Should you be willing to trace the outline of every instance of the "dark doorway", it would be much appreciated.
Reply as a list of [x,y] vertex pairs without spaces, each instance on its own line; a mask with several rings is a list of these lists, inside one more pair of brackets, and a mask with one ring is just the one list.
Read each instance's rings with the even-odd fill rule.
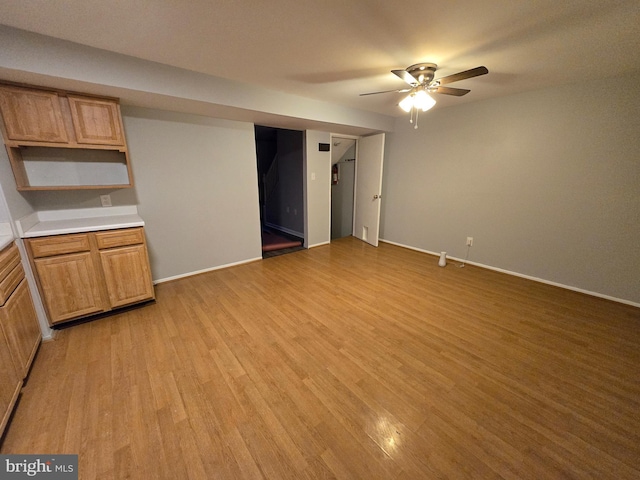
[[263,258],[298,250],[304,248],[304,208],[303,185],[303,132],[256,125],[255,132],[260,208]]
[[331,154],[332,168],[331,207],[331,240],[352,235],[353,231],[354,191],[355,174],[356,152],[356,140],[351,138],[333,137]]

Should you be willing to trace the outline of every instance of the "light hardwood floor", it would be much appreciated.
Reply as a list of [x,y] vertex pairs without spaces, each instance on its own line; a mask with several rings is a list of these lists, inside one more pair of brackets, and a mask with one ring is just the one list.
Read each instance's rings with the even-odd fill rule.
[[423,479],[440,478],[463,479],[640,479],[640,309],[469,266],[439,268],[435,257],[386,244],[376,249],[349,237],[325,246],[158,285],[156,304],[59,331],[56,341],[43,344],[1,449],[2,453],[79,453],[80,479]]

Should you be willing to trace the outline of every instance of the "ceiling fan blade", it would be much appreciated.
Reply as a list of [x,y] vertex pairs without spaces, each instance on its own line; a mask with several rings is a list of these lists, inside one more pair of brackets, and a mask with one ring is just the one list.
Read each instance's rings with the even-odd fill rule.
[[398,90],[397,89],[393,90],[379,91],[376,92],[362,93],[358,95],[361,96],[373,95],[377,94],[388,93],[394,92],[399,93],[403,93],[411,91],[411,89],[406,89]]
[[457,96],[461,96],[465,95],[471,91],[467,89],[463,89],[448,87],[440,87],[442,86],[436,88],[436,93],[444,94]]
[[466,71],[461,72],[438,79],[439,84],[442,85],[455,82],[474,77],[486,74],[488,73],[488,69],[484,66],[480,66]]
[[419,81],[405,70],[392,70],[391,72],[398,76],[400,78],[408,84],[412,86],[419,84]]

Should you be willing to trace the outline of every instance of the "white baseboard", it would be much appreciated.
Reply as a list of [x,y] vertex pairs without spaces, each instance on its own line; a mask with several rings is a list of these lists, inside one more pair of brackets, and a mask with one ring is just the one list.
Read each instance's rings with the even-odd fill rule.
[[50,333],[44,334],[42,336],[42,342],[49,342],[54,340],[56,335],[56,331],[54,330],[50,330]]
[[[462,259],[455,257],[447,256],[448,259],[471,265],[530,280],[581,293],[632,306],[636,307],[640,307],[640,303],[633,302],[628,300],[615,297],[559,283],[524,274],[503,269],[483,264]],[[379,239],[379,241],[412,250],[440,257],[440,252],[435,252],[422,249],[383,239]]]
[[331,243],[330,241],[326,241],[326,242],[317,243],[309,246],[308,249],[313,248],[321,246],[330,244]]
[[255,261],[262,260],[262,257],[257,257],[250,259],[222,265],[196,271],[189,272],[182,274],[155,280],[153,282],[154,284],[158,284],[192,276],[213,271],[227,268],[254,262]]

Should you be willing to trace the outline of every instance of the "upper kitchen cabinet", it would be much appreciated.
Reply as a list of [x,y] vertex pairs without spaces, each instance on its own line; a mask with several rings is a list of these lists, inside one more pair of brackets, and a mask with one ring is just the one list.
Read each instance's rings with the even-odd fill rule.
[[54,92],[8,87],[1,87],[0,92],[0,107],[6,132],[5,140],[18,142],[22,141],[68,143],[69,141],[66,131],[58,95]]
[[100,99],[71,95],[67,96],[69,102],[76,140],[80,144],[109,145],[125,145],[120,112],[118,104],[115,100]]
[[0,84],[0,126],[17,185],[18,190],[53,190],[109,188],[126,188],[134,185],[118,100],[113,98],[104,98],[64,91]]

